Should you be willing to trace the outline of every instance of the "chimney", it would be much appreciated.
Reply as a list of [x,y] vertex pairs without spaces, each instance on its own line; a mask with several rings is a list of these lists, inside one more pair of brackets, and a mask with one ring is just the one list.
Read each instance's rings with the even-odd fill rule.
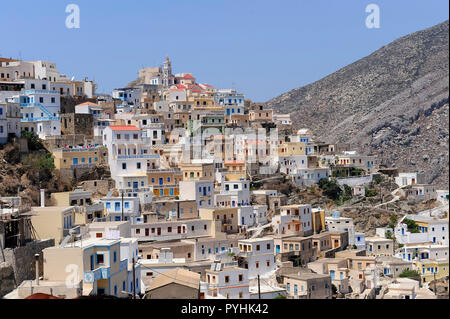
[[40,256],[39,254],[35,254],[36,274],[36,285],[39,286],[39,256]]
[[40,192],[40,201],[41,207],[45,207],[45,189],[41,189]]

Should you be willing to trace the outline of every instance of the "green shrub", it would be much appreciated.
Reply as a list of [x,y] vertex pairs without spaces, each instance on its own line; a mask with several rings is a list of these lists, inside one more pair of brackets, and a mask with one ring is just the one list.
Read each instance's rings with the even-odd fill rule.
[[405,270],[398,276],[401,278],[403,278],[420,277],[420,273],[416,270]]
[[419,233],[419,227],[415,221],[405,218],[403,221],[403,223],[407,225],[408,231],[410,231],[412,233]]
[[31,151],[35,151],[43,149],[45,149],[45,148],[41,139],[38,137],[32,132],[22,131],[22,134],[21,132],[22,137],[27,139],[28,149]]
[[374,197],[378,194],[377,193],[375,189],[370,189],[366,187],[365,190],[365,196],[368,197]]
[[329,180],[324,178],[319,181],[319,186],[322,190],[324,195],[333,200],[338,200],[342,193],[343,193],[342,190],[336,180],[333,179]]

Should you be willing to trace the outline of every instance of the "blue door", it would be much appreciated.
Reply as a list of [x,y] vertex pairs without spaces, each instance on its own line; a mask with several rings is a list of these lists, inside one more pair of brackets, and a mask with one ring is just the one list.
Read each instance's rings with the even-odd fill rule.
[[159,185],[163,185],[163,178],[159,178]]
[[138,189],[138,182],[133,182],[133,189]]
[[78,158],[73,158],[73,165],[78,165]]
[[331,280],[334,280],[335,278],[335,271],[334,270],[330,270],[330,274]]
[[280,253],[280,245],[276,245],[276,253]]
[[206,196],[207,195],[207,191],[206,187],[203,187],[203,196]]

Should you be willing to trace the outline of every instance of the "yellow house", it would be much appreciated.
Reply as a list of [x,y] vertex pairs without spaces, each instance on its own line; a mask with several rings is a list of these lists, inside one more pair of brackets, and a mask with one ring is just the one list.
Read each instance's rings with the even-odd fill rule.
[[106,151],[102,148],[74,148],[70,149],[58,149],[53,151],[54,163],[56,169],[65,169],[82,168],[93,167],[99,164],[104,163],[104,156],[106,156]]
[[59,192],[51,194],[51,198],[54,206],[64,207],[67,206],[78,206],[75,215],[75,219],[73,222],[74,225],[84,225],[92,222],[94,218],[101,218],[105,216],[104,204],[101,202],[92,203],[92,192],[83,191],[80,187],[71,192]]
[[423,282],[429,282],[435,279],[439,279],[445,277],[449,275],[449,269],[448,271],[449,263],[448,259],[440,259],[434,260],[428,259],[430,260],[422,260],[415,263],[417,269],[420,273]]
[[33,216],[31,218],[31,222],[37,234],[40,239],[55,239],[55,245],[57,245],[61,242],[63,238],[69,234],[69,230],[75,225],[76,214],[80,208],[68,206],[56,206],[52,207],[32,207]]
[[199,210],[199,215],[201,219],[210,220],[216,221],[221,224],[221,232],[234,233],[238,232],[238,208],[236,207],[234,208],[205,208]]
[[302,155],[306,155],[306,143],[302,142],[283,142],[278,148],[278,155],[281,156],[287,156]]
[[183,181],[198,180],[214,180],[214,164],[210,163],[183,163],[179,165],[182,172]]
[[313,231],[314,233],[318,233],[326,228],[325,223],[325,211],[323,210],[316,209],[312,209],[312,225]]
[[[127,279],[128,275],[128,261],[125,256],[121,256],[120,251],[120,240],[114,240],[92,238],[76,242],[63,247],[51,247],[43,250],[44,258],[44,280],[53,281],[67,281],[69,273],[74,283],[82,282],[83,295],[112,295],[120,297],[124,297],[128,295],[127,291],[130,291],[130,284]],[[72,273],[67,272],[70,266]]]
[[153,192],[155,196],[159,197],[168,196],[179,196],[179,183],[182,179],[182,173],[177,169],[152,169],[147,171],[148,181],[148,185],[153,188]]

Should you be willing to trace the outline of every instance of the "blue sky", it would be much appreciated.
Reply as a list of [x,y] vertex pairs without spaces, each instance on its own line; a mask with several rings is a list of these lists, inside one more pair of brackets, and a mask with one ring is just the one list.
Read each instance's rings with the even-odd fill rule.
[[[60,72],[79,79],[86,76],[97,81],[100,91],[110,93],[113,88],[122,87],[136,78],[138,68],[161,65],[165,56],[169,55],[173,63],[174,72],[192,72],[199,82],[208,83],[218,88],[236,88],[254,101],[265,101],[291,89],[311,83],[369,54],[399,37],[434,25],[448,19],[449,5],[447,0],[370,0],[308,0],[145,0],[110,1],[96,0],[23,0],[19,1],[1,1],[0,16],[4,29],[0,37],[0,56],[30,60],[44,60],[55,62]],[[366,16],[365,7],[371,3],[379,4],[381,20],[379,29],[368,29],[365,25]],[[65,7],[72,2],[80,7],[81,29],[67,29]]]

